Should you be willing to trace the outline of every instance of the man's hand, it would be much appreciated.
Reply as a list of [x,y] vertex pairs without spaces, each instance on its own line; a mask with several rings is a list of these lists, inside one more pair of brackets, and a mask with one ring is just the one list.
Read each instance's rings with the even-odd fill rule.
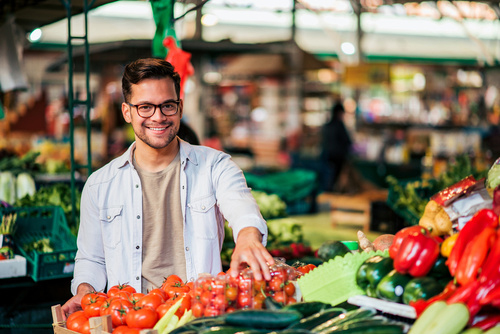
[[95,289],[90,285],[86,283],[83,283],[78,286],[77,290],[77,294],[75,295],[65,303],[62,307],[62,312],[63,320],[66,320],[67,316],[68,316],[73,313],[82,309],[81,305],[81,301],[83,297],[84,296],[88,293],[93,292],[95,292]]
[[270,280],[271,278],[269,266],[274,264],[274,260],[267,250],[262,244],[262,235],[258,229],[254,227],[246,227],[240,231],[237,238],[236,245],[231,258],[230,269],[229,271],[231,276],[235,277],[238,275],[239,271],[245,264],[249,265],[254,275],[255,280],[262,280],[263,276],[265,280]]

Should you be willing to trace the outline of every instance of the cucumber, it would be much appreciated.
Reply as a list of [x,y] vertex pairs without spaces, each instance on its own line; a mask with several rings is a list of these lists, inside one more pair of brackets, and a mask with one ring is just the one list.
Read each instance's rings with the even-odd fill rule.
[[498,327],[495,327],[491,328],[485,332],[483,333],[486,334],[500,334],[500,327],[496,326]]
[[291,325],[300,321],[302,315],[297,311],[277,310],[279,311],[269,310],[248,309],[246,310],[238,310],[234,312],[226,314],[224,317],[227,324],[233,326],[245,326],[251,328],[260,328],[273,330],[276,329],[283,329]]
[[345,330],[350,329],[362,328],[365,329],[382,325],[388,324],[388,320],[385,318],[379,318],[375,319],[371,318],[364,319],[354,319],[345,323],[331,327],[329,327],[320,332],[320,334],[326,334],[342,332]]
[[294,310],[299,312],[302,314],[303,318],[310,316],[316,313],[329,308],[333,308],[331,304],[329,304],[317,301],[311,301],[307,302],[303,301],[305,302],[300,302],[289,304],[283,307],[283,310]]
[[306,318],[302,318],[299,322],[294,324],[289,327],[289,329],[302,329],[311,330],[317,326],[327,321],[340,315],[341,314],[346,313],[346,309],[335,307],[318,312]]
[[223,316],[218,316],[216,317],[203,317],[194,319],[187,323],[186,325],[190,325],[198,327],[209,327],[222,325],[226,324]]
[[243,332],[249,330],[249,328],[247,327],[231,326],[213,326],[211,327],[202,329],[198,331],[198,334],[231,334]]
[[364,326],[343,329],[332,333],[339,334],[363,334],[367,333],[372,334],[404,334],[404,326],[400,324],[387,323],[385,324],[378,325],[367,327],[362,327]]
[[337,326],[343,323],[356,319],[358,320],[371,317],[376,314],[376,310],[372,308],[366,308],[362,307],[354,310],[349,311],[344,314],[331,319],[317,326],[310,331],[315,332],[320,332],[330,327]]
[[436,301],[427,307],[417,320],[415,321],[408,334],[424,334],[427,327],[434,319],[439,312],[447,306],[446,301]]
[[431,322],[425,329],[425,334],[457,334],[461,332],[466,326],[469,320],[470,315],[468,309],[466,305],[462,303],[455,303],[444,306],[446,307],[439,311]]
[[313,333],[308,330],[304,329],[286,329],[282,330],[269,332],[266,334],[311,334]]

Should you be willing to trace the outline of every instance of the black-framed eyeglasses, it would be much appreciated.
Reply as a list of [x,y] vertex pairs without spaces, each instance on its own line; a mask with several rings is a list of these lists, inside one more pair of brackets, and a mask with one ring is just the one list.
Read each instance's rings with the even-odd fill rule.
[[164,103],[158,105],[147,103],[139,104],[135,105],[130,103],[126,103],[131,107],[135,107],[139,116],[146,118],[152,117],[156,111],[158,107],[164,116],[171,116],[175,115],[178,111],[178,107],[181,100],[171,100]]

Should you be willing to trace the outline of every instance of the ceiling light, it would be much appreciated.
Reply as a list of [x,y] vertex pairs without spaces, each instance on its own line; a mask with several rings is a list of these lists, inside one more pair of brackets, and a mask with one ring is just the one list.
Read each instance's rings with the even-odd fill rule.
[[351,43],[349,42],[345,42],[341,44],[341,49],[343,53],[347,55],[351,55],[355,54],[356,50],[355,46]]
[[206,14],[202,16],[201,21],[202,25],[207,26],[215,26],[218,22],[218,17],[212,14]]

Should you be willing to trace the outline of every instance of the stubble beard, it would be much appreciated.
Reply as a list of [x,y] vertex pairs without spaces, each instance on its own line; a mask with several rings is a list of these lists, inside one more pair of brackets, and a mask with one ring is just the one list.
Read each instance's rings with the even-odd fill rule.
[[150,147],[154,149],[161,149],[167,147],[176,137],[179,129],[178,125],[176,128],[174,122],[170,122],[164,125],[160,125],[162,126],[160,127],[167,126],[169,130],[166,139],[166,141],[161,141],[157,139],[159,138],[153,138],[149,137],[143,132],[139,133],[135,132],[136,136],[143,142]]

